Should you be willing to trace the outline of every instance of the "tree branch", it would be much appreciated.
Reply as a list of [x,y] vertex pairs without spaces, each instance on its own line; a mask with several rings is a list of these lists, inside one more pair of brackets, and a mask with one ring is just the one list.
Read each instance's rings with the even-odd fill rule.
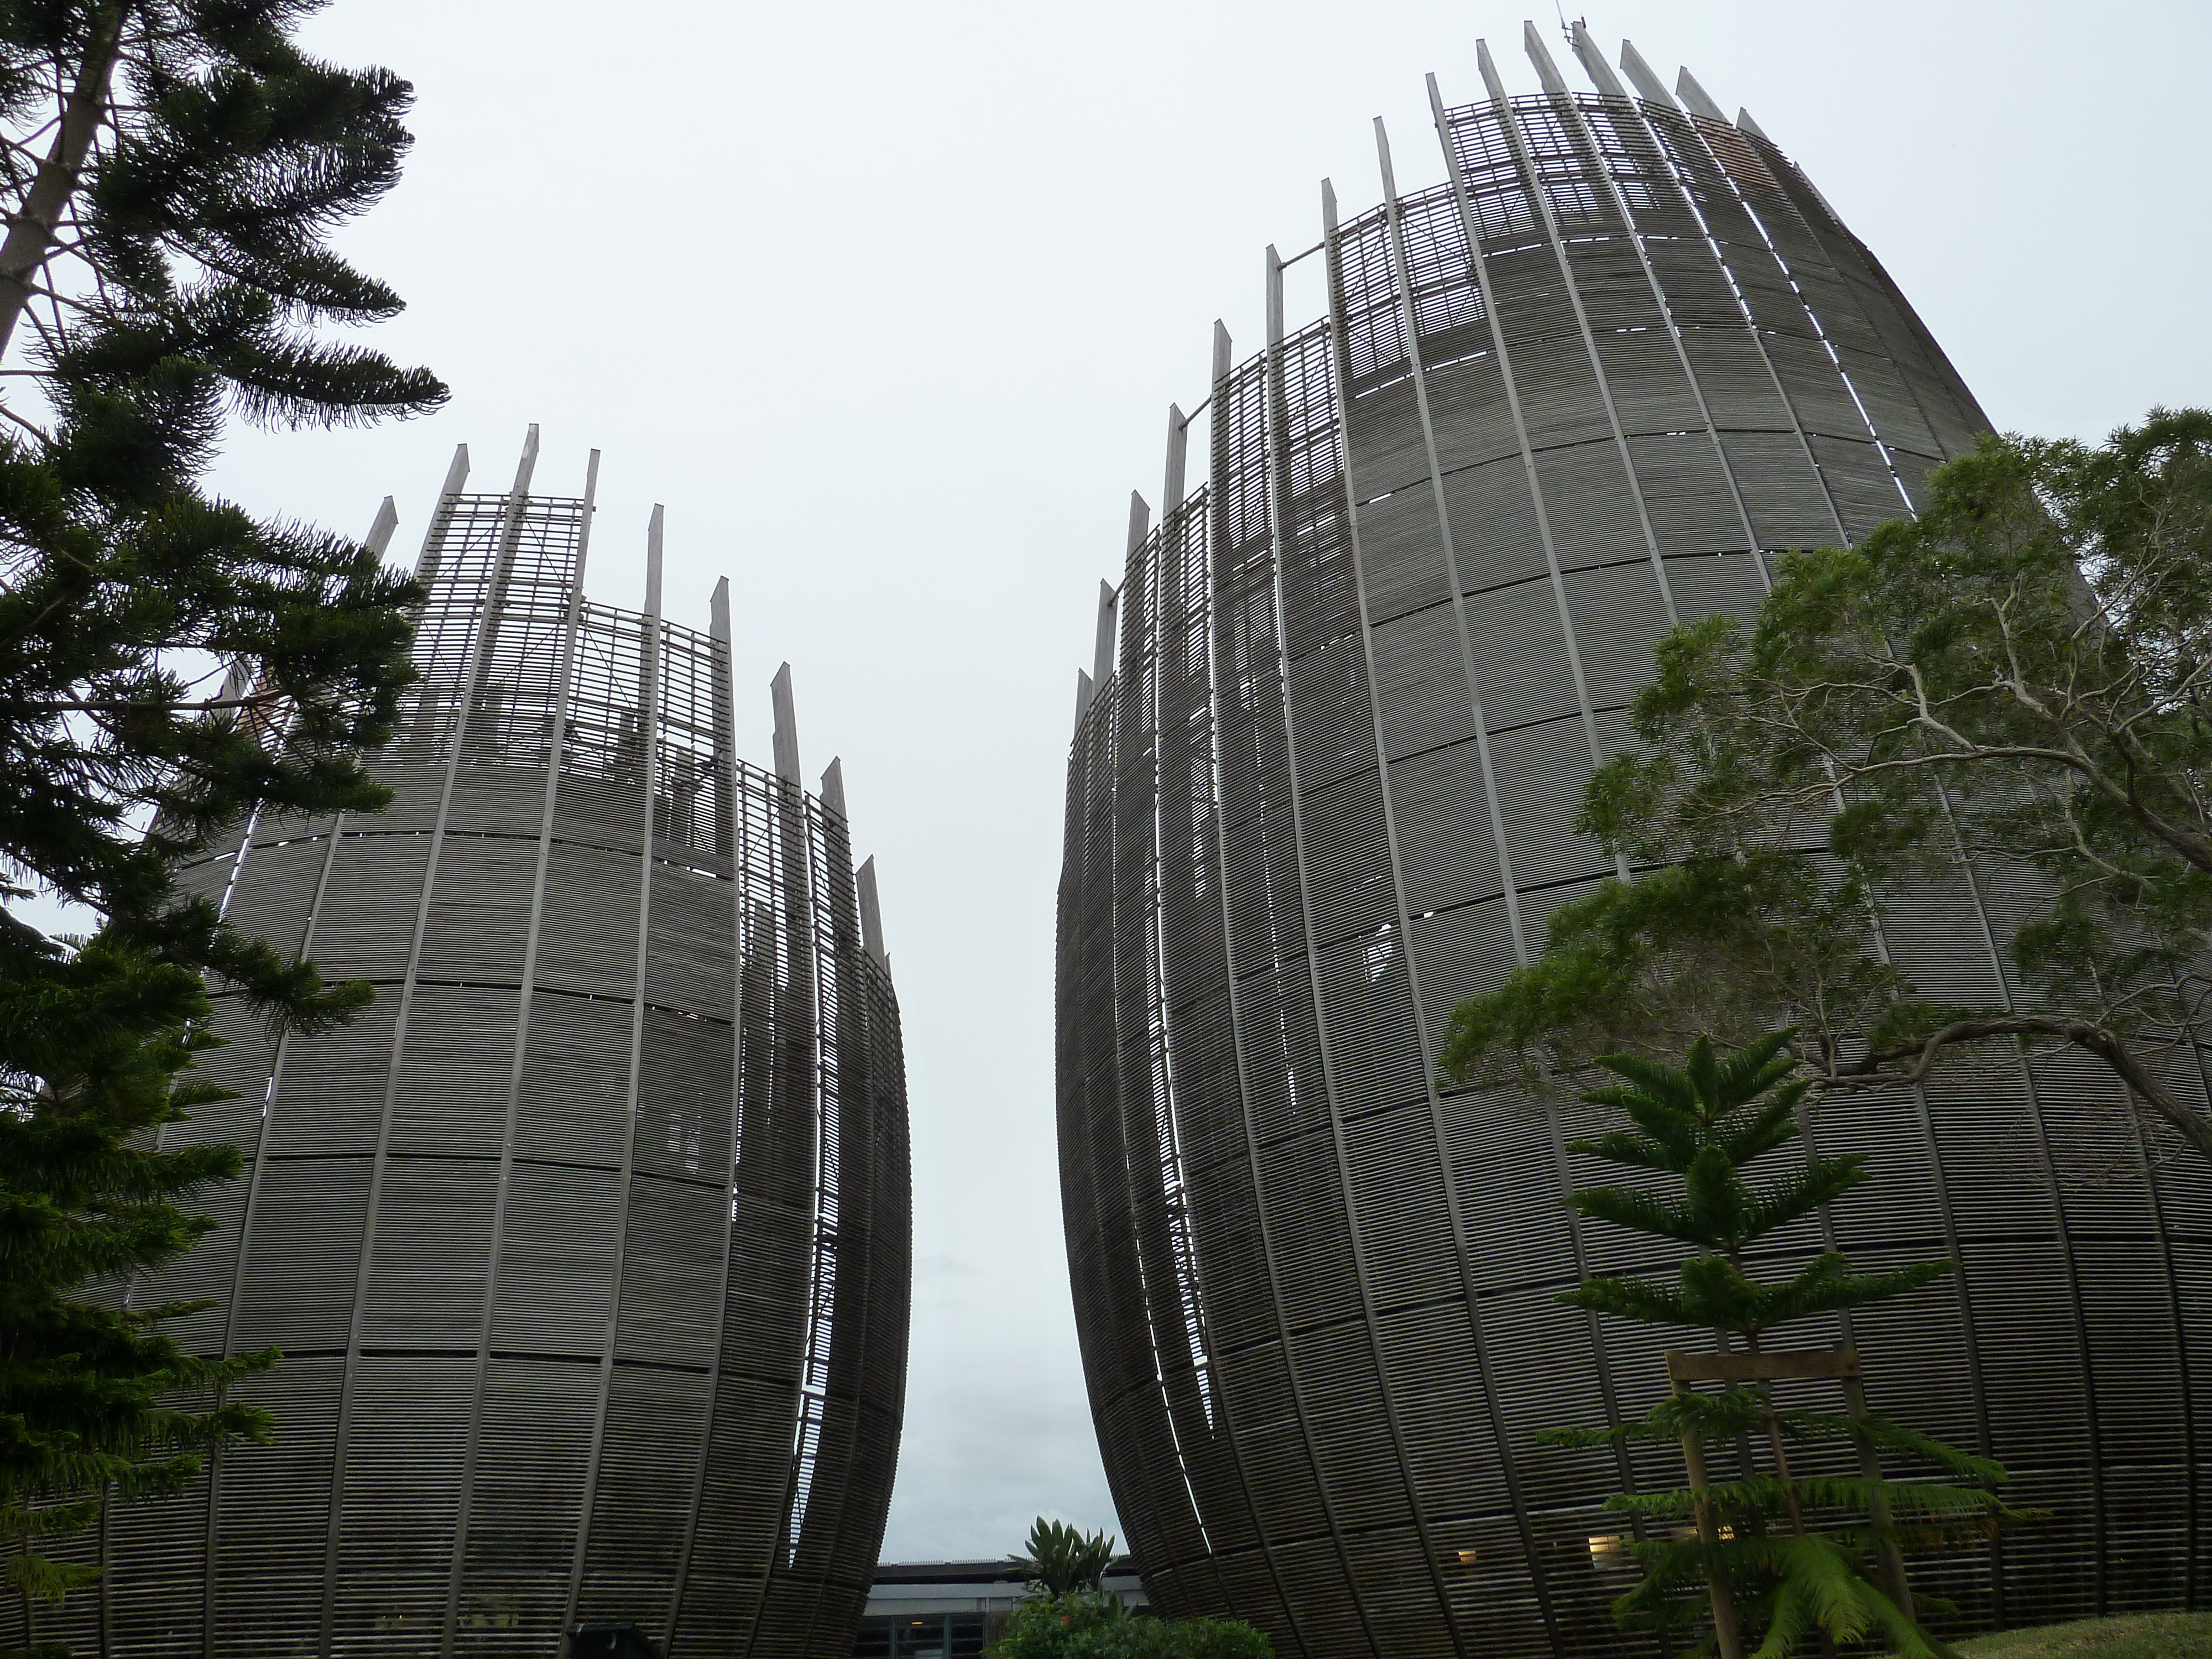
[[210,713],[233,709],[259,709],[280,706],[288,696],[281,689],[271,688],[238,696],[169,702],[126,699],[54,699],[25,703],[19,706],[30,714],[93,713],[122,714],[158,712],[182,714]]
[[66,95],[55,138],[0,246],[0,353],[3,355],[32,295],[31,278],[48,257],[66,208],[82,182],[83,167],[107,110],[109,88],[129,8],[126,0],[117,0],[94,22],[74,86]]
[[[2181,1104],[2162,1086],[2112,1029],[2088,1021],[2049,1014],[2015,1014],[1995,1018],[1955,1021],[1921,1038],[1874,1048],[1855,1062],[1832,1067],[1821,1085],[1830,1090],[1919,1084],[1924,1080],[1945,1048],[2004,1035],[2057,1037],[2088,1052],[2104,1062],[2154,1116],[2172,1127],[2203,1156],[2212,1159],[2212,1121]],[[1887,1069],[1902,1061],[1911,1062],[1903,1071]]]

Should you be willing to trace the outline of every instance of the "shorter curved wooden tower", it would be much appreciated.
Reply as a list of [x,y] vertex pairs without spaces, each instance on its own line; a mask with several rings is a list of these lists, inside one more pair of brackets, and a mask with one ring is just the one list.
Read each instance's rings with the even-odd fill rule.
[[99,1652],[102,1595],[110,1651],[136,1655],[554,1655],[578,1620],[635,1620],[665,1654],[825,1658],[848,1651],[881,1540],[902,1408],[909,1276],[909,1183],[900,1018],[876,918],[872,863],[854,874],[837,763],[813,794],[801,787],[787,670],[775,681],[775,768],[752,768],[735,756],[726,581],[704,634],[663,620],[657,507],[642,614],[586,602],[580,589],[598,457],[580,500],[530,495],[536,429],[511,492],[470,495],[459,455],[421,555],[420,685],[377,775],[398,792],[386,813],[255,825],[232,850],[185,873],[244,927],[377,987],[376,1003],[343,1031],[275,1043],[239,1019],[206,1067],[240,1095],[179,1128],[246,1147],[251,1176],[215,1199],[223,1224],[153,1296],[217,1298],[189,1328],[208,1353],[283,1348],[283,1366],[245,1390],[276,1416],[276,1445],[230,1455],[187,1499],[115,1516],[106,1589],[71,1599],[79,1653]]

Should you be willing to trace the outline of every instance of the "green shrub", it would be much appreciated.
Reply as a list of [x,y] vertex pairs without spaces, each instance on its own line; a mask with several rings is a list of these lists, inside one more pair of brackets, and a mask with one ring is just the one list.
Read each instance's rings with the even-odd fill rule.
[[1033,1598],[1014,1610],[1000,1640],[988,1650],[987,1659],[1273,1659],[1272,1644],[1264,1634],[1241,1621],[1199,1619],[1171,1621],[1128,1612],[1116,1596],[1079,1594]]

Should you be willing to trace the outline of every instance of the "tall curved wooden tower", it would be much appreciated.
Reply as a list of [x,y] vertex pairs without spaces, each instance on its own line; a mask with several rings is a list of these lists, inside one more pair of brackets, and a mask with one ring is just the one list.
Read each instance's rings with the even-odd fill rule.
[[192,1655],[555,1655],[578,1620],[634,1620],[669,1655],[833,1656],[848,1651],[882,1535],[902,1408],[910,1252],[907,1129],[898,1010],[876,919],[872,860],[854,875],[838,766],[802,787],[787,671],[776,679],[775,769],[740,762],[734,742],[727,582],[703,634],[663,619],[657,507],[642,613],[586,602],[581,585],[599,457],[580,499],[531,495],[535,428],[512,491],[466,495],[464,449],[441,495],[418,568],[430,592],[416,630],[420,680],[397,740],[374,767],[398,797],[383,814],[254,825],[230,851],[185,873],[243,927],[377,987],[377,1001],[349,1029],[274,1044],[241,1020],[206,1067],[240,1095],[180,1127],[245,1147],[251,1176],[217,1198],[222,1227],[147,1296],[218,1298],[185,1328],[210,1354],[282,1347],[284,1364],[244,1391],[276,1415],[277,1446],[231,1454],[185,1499],[116,1514],[106,1589],[71,1599],[78,1652]]
[[[1268,338],[1240,362],[1220,331],[1200,422],[1172,411],[1162,520],[1135,503],[1124,581],[1103,595],[1097,662],[1079,685],[1060,904],[1058,1111],[1066,1237],[1091,1404],[1119,1515],[1159,1607],[1253,1619],[1285,1655],[1523,1656],[1648,1652],[1607,1611],[1630,1582],[1599,1501],[1626,1480],[1680,1484],[1679,1466],[1539,1448],[1540,1428],[1640,1412],[1665,1386],[1655,1336],[1554,1304],[1584,1271],[1632,1267],[1630,1246],[1574,1225],[1560,1196],[1600,1177],[1565,1151],[1587,1109],[1442,1085],[1432,1064],[1453,1007],[1541,949],[1547,915],[1613,871],[1571,825],[1586,777],[1626,740],[1625,707],[1670,623],[1758,606],[1771,550],[1849,542],[1910,508],[1927,472],[1987,425],[1974,399],[1879,263],[1746,115],[1730,123],[1685,73],[1674,94],[1627,48],[1620,76],[1577,31],[1594,94],[1571,94],[1532,28],[1540,94],[1509,97],[1484,50],[1485,100],[1454,106],[1431,91],[1443,181],[1401,193],[1378,123],[1383,202],[1346,216],[1325,186],[1320,244],[1268,269]],[[2147,1152],[2118,1090],[2088,1067],[2049,1057],[1954,1072],[1919,1092],[1825,1104],[1820,1147],[1869,1153],[1875,1181],[1827,1224],[1862,1261],[1952,1256],[1959,1274],[1855,1326],[1879,1407],[2010,1465],[2019,1499],[2052,1516],[1939,1574],[1977,1618],[2011,1622],[2203,1601],[2208,1584],[2205,1377],[2212,1375],[2212,1182],[2200,1164]],[[1901,900],[1888,945],[1928,996],[1997,1006],[2010,994],[2002,899],[1965,874]],[[2055,1125],[2099,1122],[2095,1182],[2069,1182]],[[1328,311],[1302,328],[1284,324],[1285,269],[1304,262]],[[1194,425],[1209,448],[1194,489],[1183,476]]]

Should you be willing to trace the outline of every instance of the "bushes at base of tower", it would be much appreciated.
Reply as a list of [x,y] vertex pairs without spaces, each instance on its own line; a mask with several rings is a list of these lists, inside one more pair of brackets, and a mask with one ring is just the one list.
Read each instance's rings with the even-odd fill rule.
[[1273,1645],[1264,1634],[1242,1621],[1202,1619],[1169,1620],[1129,1612],[1117,1596],[1079,1593],[1028,1600],[1014,1611],[999,1640],[988,1651],[987,1659],[1273,1659]]

